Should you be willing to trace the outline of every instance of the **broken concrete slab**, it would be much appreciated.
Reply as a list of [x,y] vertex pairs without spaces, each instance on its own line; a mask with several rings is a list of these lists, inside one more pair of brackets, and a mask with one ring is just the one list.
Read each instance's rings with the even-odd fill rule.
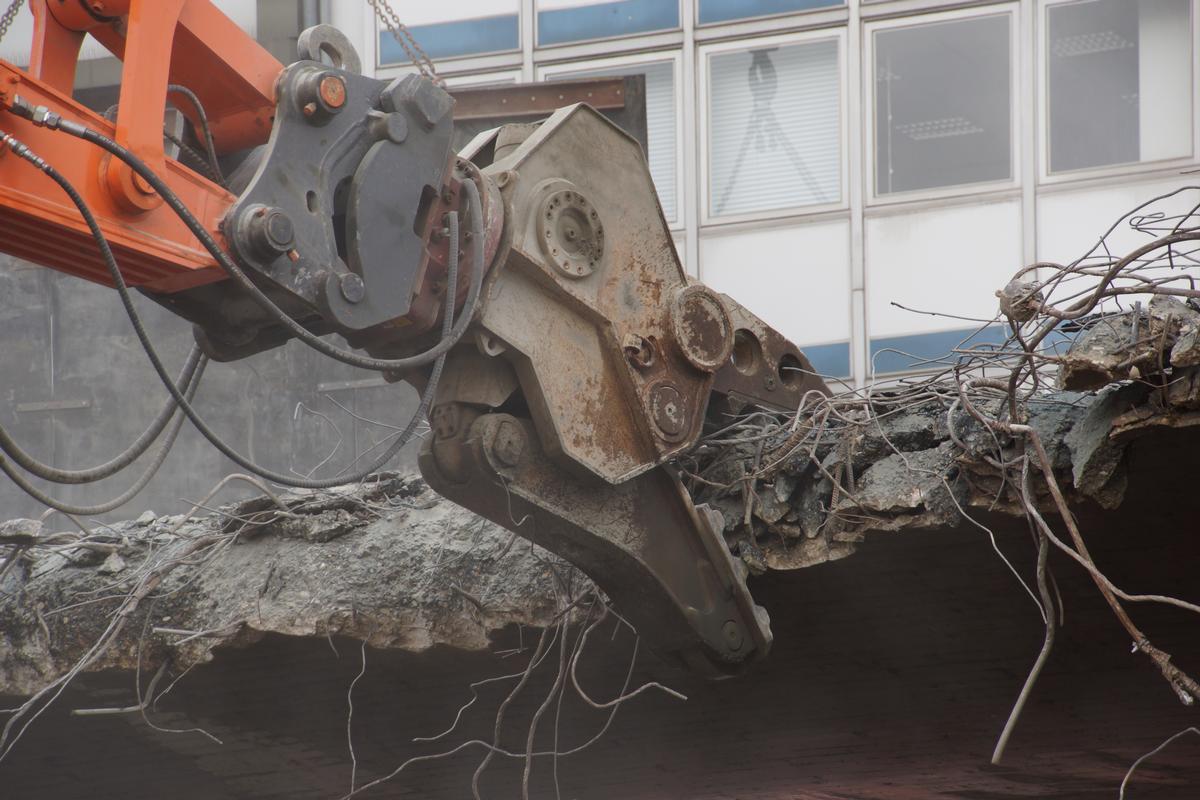
[[[33,548],[22,556],[20,572],[6,580],[0,604],[0,691],[12,695],[30,694],[68,669],[99,637],[120,599],[144,577],[151,565],[165,563],[199,537],[221,532],[227,520],[258,514],[259,523],[245,535],[225,539],[220,552],[205,563],[175,568],[141,604],[117,642],[93,665],[93,669],[154,669],[168,657],[177,671],[208,660],[219,646],[244,646],[270,633],[298,636],[351,636],[381,648],[421,651],[440,644],[471,651],[487,648],[493,632],[511,624],[546,625],[556,612],[549,556],[430,492],[418,478],[391,475],[359,487],[328,493],[282,496],[289,512],[260,514],[257,500],[225,508],[226,514],[200,518],[139,518],[134,522],[98,527],[88,550],[72,547],[69,536],[53,549]],[[39,525],[20,520],[4,528],[28,539],[40,535]]]

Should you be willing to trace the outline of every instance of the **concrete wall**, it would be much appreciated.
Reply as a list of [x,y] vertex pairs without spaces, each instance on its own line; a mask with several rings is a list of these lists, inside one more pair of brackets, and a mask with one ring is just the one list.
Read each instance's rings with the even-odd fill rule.
[[[33,456],[67,468],[89,467],[107,461],[143,430],[168,397],[142,352],[116,294],[109,289],[13,259],[0,259],[0,341],[4,342],[0,390],[0,420]],[[331,476],[393,430],[356,419],[353,415],[402,426],[416,405],[416,393],[405,385],[384,385],[375,375],[345,367],[296,343],[234,364],[211,364],[195,401],[206,419],[237,449],[274,470],[304,474],[324,463],[313,475]],[[132,505],[117,513],[124,518],[151,507],[160,514],[185,509],[180,497],[198,501],[225,474],[238,470],[192,430],[189,422],[159,475]],[[173,371],[181,365],[192,343],[191,327],[147,299],[138,300],[148,328]],[[96,503],[124,491],[138,473],[137,464],[127,473],[101,485],[60,487],[55,495],[74,503]],[[36,516],[44,509],[5,479],[0,480],[0,506],[5,517]]]

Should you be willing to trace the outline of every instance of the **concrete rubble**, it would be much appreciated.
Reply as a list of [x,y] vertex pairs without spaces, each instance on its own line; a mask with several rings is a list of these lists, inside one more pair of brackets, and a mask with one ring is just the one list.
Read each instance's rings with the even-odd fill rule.
[[[142,668],[155,669],[169,653],[177,671],[210,659],[216,647],[249,645],[268,633],[313,637],[345,636],[363,640],[378,648],[420,651],[443,643],[469,651],[487,648],[491,633],[509,624],[545,625],[555,612],[549,563],[522,541],[436,496],[416,477],[389,475],[353,490],[281,496],[288,513],[261,512],[274,504],[259,498],[223,508],[229,516],[158,517],[149,511],[133,521],[98,527],[86,548],[36,548],[3,580],[0,602],[0,694],[28,695],[70,667],[100,635],[122,596],[130,591],[148,563],[165,563],[190,542],[251,517],[264,521],[246,527],[232,544],[203,567],[183,565],[170,572],[93,669],[135,669],[141,651]],[[0,541],[12,543],[54,534],[55,529],[29,519],[0,527]]]
[[[284,495],[285,514],[266,497],[225,507],[219,515],[162,518],[148,511],[134,521],[98,527],[86,545],[28,548],[0,584],[0,690],[8,695],[28,694],[72,665],[107,626],[110,614],[148,563],[167,563],[172,552],[201,536],[255,519],[203,569],[188,563],[172,570],[93,669],[135,667],[152,668],[169,654],[175,670],[208,660],[218,647],[248,645],[269,632],[297,636],[351,636],[381,648],[420,651],[441,643],[465,650],[486,649],[491,635],[508,624],[545,625],[555,612],[549,556],[437,496],[414,476],[389,475],[352,490]],[[961,410],[954,421],[958,444],[951,440],[946,402],[927,402],[881,417],[786,463],[769,481],[722,492],[700,489],[697,497],[723,512],[729,546],[756,574],[809,567],[850,556],[869,534],[957,528],[964,512],[1019,514],[1016,503],[985,458],[997,441]],[[1148,431],[1200,423],[1200,367],[1193,366],[1200,313],[1177,301],[1159,299],[1145,312],[1099,320],[1083,333],[1062,364],[1063,390],[1030,404],[1030,422],[1042,435],[1072,503],[1113,509],[1125,499],[1127,445]],[[19,519],[0,527],[0,544],[29,544],[56,531],[40,522]],[[1179,365],[1166,391],[1123,379],[1160,374],[1170,365],[1163,354]],[[727,459],[730,485],[747,469],[750,453]]]

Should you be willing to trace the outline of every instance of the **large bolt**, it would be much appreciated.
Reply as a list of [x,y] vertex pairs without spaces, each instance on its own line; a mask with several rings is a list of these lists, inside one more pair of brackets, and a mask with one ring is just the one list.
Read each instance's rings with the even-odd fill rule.
[[662,436],[669,440],[676,440],[682,437],[686,432],[688,420],[687,402],[683,394],[671,383],[660,383],[651,390],[649,399],[652,420]]
[[293,223],[286,213],[280,209],[258,206],[247,210],[243,215],[244,240],[254,252],[264,259],[272,260],[292,249],[295,233]]
[[296,98],[303,114],[315,124],[323,122],[344,109],[348,98],[348,88],[342,77],[326,70],[312,69],[302,74],[296,81]]
[[339,110],[345,105],[347,92],[345,83],[341,77],[329,74],[323,77],[319,84],[319,95],[324,104],[330,109]]
[[525,434],[516,423],[505,420],[498,425],[492,447],[492,453],[499,462],[505,466],[514,467],[519,464],[525,448]]
[[339,279],[339,285],[342,296],[348,303],[357,303],[362,301],[365,296],[365,285],[360,276],[354,273],[345,273]]
[[742,648],[744,641],[744,636],[740,625],[735,620],[728,620],[723,624],[722,633],[729,648],[734,651],[738,651]]

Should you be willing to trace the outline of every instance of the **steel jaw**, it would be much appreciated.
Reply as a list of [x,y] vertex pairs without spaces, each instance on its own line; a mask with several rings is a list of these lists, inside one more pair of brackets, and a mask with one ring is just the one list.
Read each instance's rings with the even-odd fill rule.
[[[567,559],[590,576],[659,655],[712,678],[734,674],[770,649],[771,633],[766,611],[755,605],[746,584],[746,567],[728,552],[721,513],[693,503],[669,461],[696,445],[713,394],[784,408],[821,383],[784,374],[783,364],[812,368],[796,348],[735,302],[688,278],[680,263],[639,145],[587,105],[562,108],[538,127],[481,134],[464,152],[503,193],[504,243],[487,278],[471,345],[461,345],[450,354],[431,417],[433,432],[420,453],[421,471],[435,491]],[[735,340],[756,357],[733,363]]]

